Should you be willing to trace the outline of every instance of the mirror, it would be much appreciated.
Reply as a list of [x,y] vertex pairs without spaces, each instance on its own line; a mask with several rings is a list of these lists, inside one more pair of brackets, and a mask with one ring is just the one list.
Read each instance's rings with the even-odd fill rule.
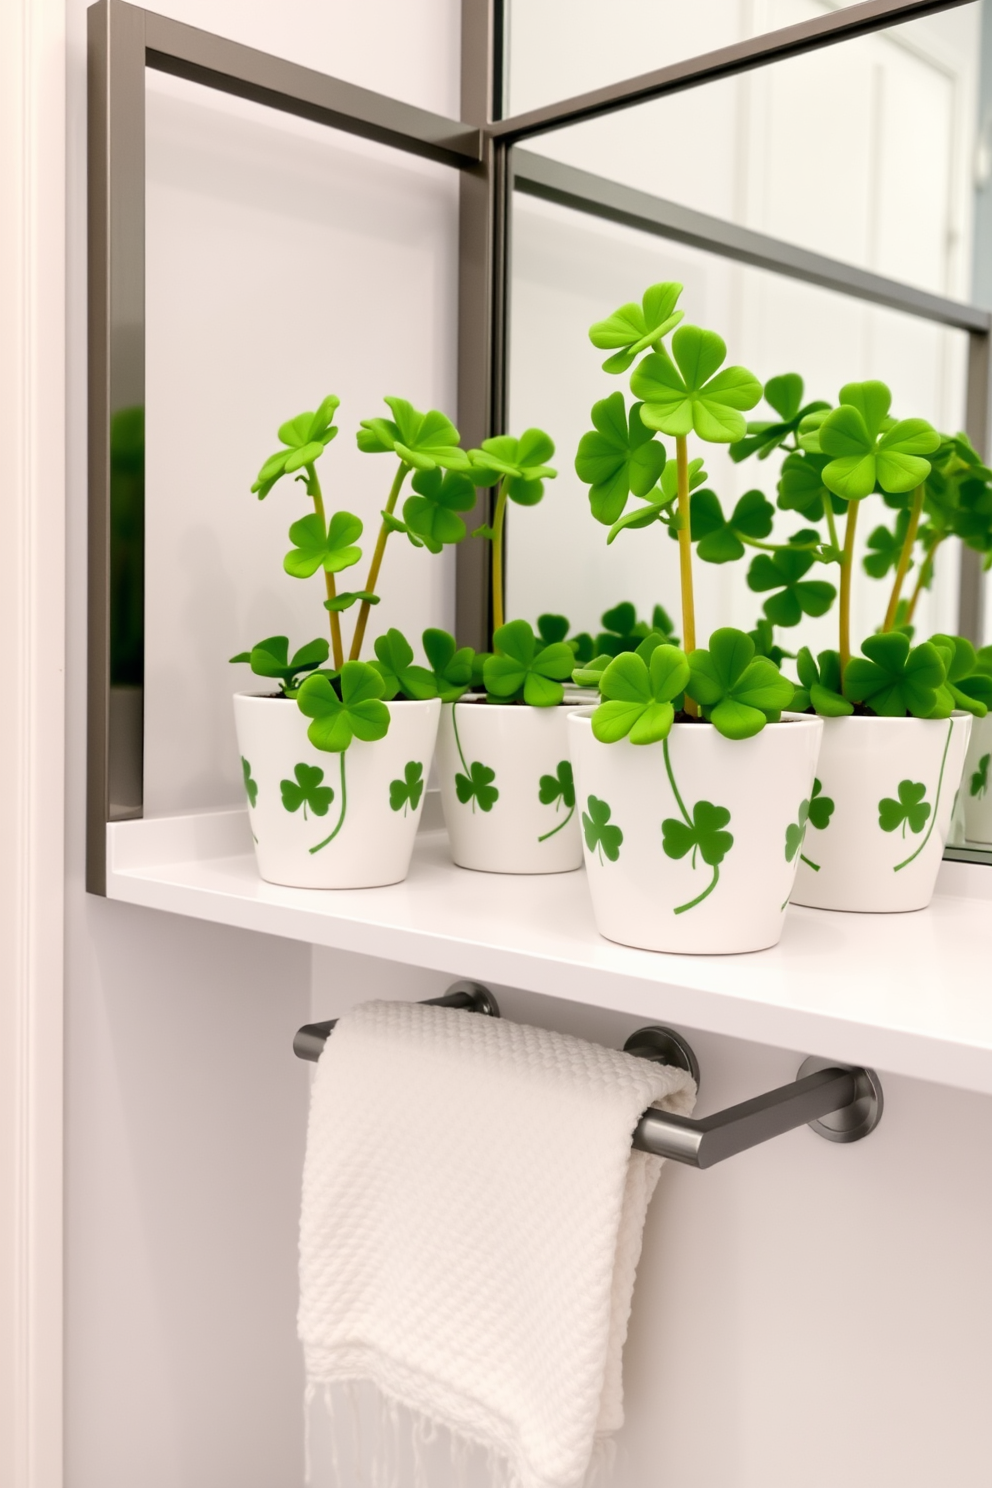
[[[700,246],[591,214],[534,189],[527,157],[539,156],[847,265],[948,299],[992,306],[992,17],[976,3],[536,138],[517,151],[519,178],[513,198],[510,308],[509,423],[514,432],[538,424],[556,441],[558,477],[539,507],[510,513],[507,526],[507,610],[533,621],[542,611],[564,615],[600,649],[631,620],[650,623],[659,604],[678,630],[678,546],[660,523],[610,534],[590,513],[589,488],[577,476],[573,463],[594,403],[620,390],[630,406],[629,374],[609,375],[587,329],[659,281],[679,281],[686,322],[717,330],[727,343],[727,362],[750,368],[762,384],[789,372],[803,377],[802,401],[835,400],[845,382],[878,377],[891,386],[895,417],[921,417],[951,435],[967,427],[968,330],[741,262]],[[514,10],[509,43],[509,96],[514,112],[618,78],[644,71],[682,56],[821,14],[826,7],[802,0],[692,8],[630,0],[612,13],[618,56],[597,28],[568,27],[591,43],[556,50],[550,75],[534,38],[561,10],[560,0],[528,0],[526,22]],[[725,623],[753,631],[759,620],[777,620],[770,641],[788,653],[837,645],[837,610],[793,587],[798,606],[761,587],[764,531],[754,528],[735,561],[694,561],[699,634]],[[877,495],[866,498],[859,524],[850,631],[859,640],[881,626],[892,590],[895,561],[884,562],[898,515]],[[921,540],[903,590],[918,637],[961,628],[962,545],[953,538],[930,550]],[[694,446],[726,517],[755,489],[776,505],[786,448],[736,462],[723,443]],[[808,511],[776,509],[774,537],[778,544],[811,528]],[[983,574],[985,629],[975,640],[991,642],[992,594]],[[836,585],[838,568],[815,564],[804,579]],[[763,401],[748,417],[774,421],[776,411]]]

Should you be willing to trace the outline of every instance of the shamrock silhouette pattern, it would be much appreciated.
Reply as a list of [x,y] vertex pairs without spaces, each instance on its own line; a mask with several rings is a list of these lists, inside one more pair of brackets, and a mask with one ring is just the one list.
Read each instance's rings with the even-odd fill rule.
[[884,798],[879,802],[879,827],[886,832],[893,832],[901,827],[901,836],[905,838],[907,825],[915,835],[923,831],[931,814],[931,804],[925,801],[926,787],[923,782],[913,782],[907,779],[898,784],[898,799]]
[[257,781],[253,780],[250,763],[246,758],[242,756],[241,760],[245,790],[248,798],[250,807],[254,808],[256,804],[258,789]]
[[835,807],[833,799],[822,794],[822,782],[815,777],[812,795],[809,807],[809,823],[817,830],[825,830],[828,826]]
[[315,816],[322,817],[326,815],[334,798],[334,791],[331,787],[322,785],[324,769],[299,762],[294,768],[295,780],[284,779],[279,782],[283,807],[287,812],[296,813],[302,806],[303,820],[307,819],[308,808]]
[[473,813],[477,802],[481,810],[488,813],[499,798],[499,790],[492,783],[495,778],[495,770],[475,760],[468,769],[468,774],[456,773],[455,779],[457,798],[464,804],[471,802]]
[[540,777],[538,795],[541,803],[547,805],[554,803],[557,814],[564,805],[567,809],[567,815],[553,828],[538,838],[538,842],[543,842],[562,830],[571,819],[574,813],[576,800],[572,767],[568,760],[561,760],[554,775],[546,774]]
[[[785,856],[787,862],[792,862],[796,857],[803,843],[810,810],[810,800],[804,799],[800,804],[797,816],[797,820],[786,827],[785,840]],[[810,863],[811,868],[817,866]],[[809,861],[804,856],[803,861]]]
[[582,821],[586,845],[591,853],[598,853],[600,863],[604,864],[604,856],[611,862],[617,861],[623,840],[623,833],[619,826],[610,822],[612,813],[610,806],[603,800],[590,794],[587,800],[587,811],[582,812]]
[[979,761],[978,769],[972,773],[970,783],[970,795],[974,798],[981,798],[986,794],[988,787],[988,775],[990,762],[992,755],[986,753]]
[[424,789],[423,774],[423,763],[410,760],[405,766],[403,779],[395,779],[390,782],[389,791],[390,807],[395,813],[402,809],[405,817],[409,808],[416,811]]
[[698,857],[713,869],[713,876],[708,886],[694,898],[674,909],[675,914],[684,913],[698,905],[712,893],[718,883],[720,865],[733,846],[734,837],[727,829],[732,816],[728,809],[706,800],[697,801],[689,814],[676,784],[669,752],[669,742],[667,738],[662,742],[666,772],[682,818],[665,818],[662,823],[662,845],[665,853],[670,859],[679,860],[691,853],[691,867],[695,870]]

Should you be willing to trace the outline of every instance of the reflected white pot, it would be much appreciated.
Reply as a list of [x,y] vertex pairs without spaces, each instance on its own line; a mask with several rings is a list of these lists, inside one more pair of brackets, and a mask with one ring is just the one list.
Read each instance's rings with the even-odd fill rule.
[[901,912],[925,908],[931,900],[946,841],[972,723],[970,714],[958,713],[946,720],[860,716],[826,719],[814,798],[792,902],[822,909],[873,912]]
[[[390,727],[384,739],[369,743],[355,739],[343,755],[316,750],[307,737],[308,720],[292,700],[237,694],[234,699],[236,728],[249,802],[249,814],[259,872],[268,883],[307,888],[364,888],[396,883],[407,877],[434,747],[441,704],[437,701],[389,701]],[[309,792],[300,790],[301,775]]]
[[[778,943],[795,874],[802,833],[802,809],[811,794],[823,724],[817,717],[787,714],[752,739],[729,741],[708,724],[674,724],[665,743],[637,747],[626,740],[608,745],[595,740],[591,726],[591,707],[571,714],[569,732],[594,917],[599,932],[611,940],[650,950],[699,954],[750,952]],[[702,827],[694,846],[694,827]]]
[[963,808],[965,837],[967,841],[992,845],[992,713],[981,719],[973,719],[971,734],[966,755],[960,793]]
[[570,709],[564,704],[551,708],[490,704],[480,698],[444,705],[438,733],[437,766],[442,805],[454,862],[459,866],[480,871],[520,874],[558,873],[582,867],[582,848],[571,777],[567,725]]

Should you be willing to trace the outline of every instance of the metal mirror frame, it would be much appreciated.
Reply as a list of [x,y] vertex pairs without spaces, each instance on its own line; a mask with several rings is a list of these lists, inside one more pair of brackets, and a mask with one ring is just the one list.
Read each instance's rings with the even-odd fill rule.
[[[116,730],[111,721],[111,576],[126,561],[143,632],[144,544],[119,552],[111,523],[110,425],[114,413],[145,402],[145,69],[157,70],[442,163],[459,171],[458,315],[458,426],[470,445],[505,429],[511,196],[514,190],[965,331],[969,338],[966,429],[979,450],[989,455],[992,313],[936,296],[522,150],[522,144],[552,130],[781,61],[973,0],[870,0],[518,116],[503,119],[505,0],[462,0],[460,121],[443,117],[118,0],[99,0],[88,10],[89,394],[87,890],[105,895],[107,823],[142,815],[143,730]],[[465,544],[457,556],[456,626],[460,642],[483,646],[492,612],[488,572],[481,544]],[[963,548],[960,630],[977,639],[982,624],[980,555]],[[111,805],[111,778],[137,781],[133,799]],[[481,492],[475,520],[488,516],[488,494]]]

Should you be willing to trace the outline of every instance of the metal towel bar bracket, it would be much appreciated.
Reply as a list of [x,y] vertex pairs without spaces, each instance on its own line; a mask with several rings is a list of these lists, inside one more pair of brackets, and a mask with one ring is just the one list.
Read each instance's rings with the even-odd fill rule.
[[[634,1148],[702,1169],[805,1124],[819,1135],[834,1142],[851,1143],[871,1134],[882,1117],[883,1095],[878,1076],[870,1069],[844,1066],[810,1056],[803,1063],[794,1082],[704,1118],[688,1118],[651,1108],[643,1113],[632,1135]],[[699,1083],[699,1065],[689,1043],[673,1029],[651,1025],[636,1031],[625,1041],[624,1052],[684,1069]],[[427,1000],[428,1005],[440,1005],[500,1017],[499,1008],[493,993],[478,983],[460,980],[443,996]],[[337,1020],[300,1027],[292,1042],[295,1054],[302,1059],[317,1061]]]

